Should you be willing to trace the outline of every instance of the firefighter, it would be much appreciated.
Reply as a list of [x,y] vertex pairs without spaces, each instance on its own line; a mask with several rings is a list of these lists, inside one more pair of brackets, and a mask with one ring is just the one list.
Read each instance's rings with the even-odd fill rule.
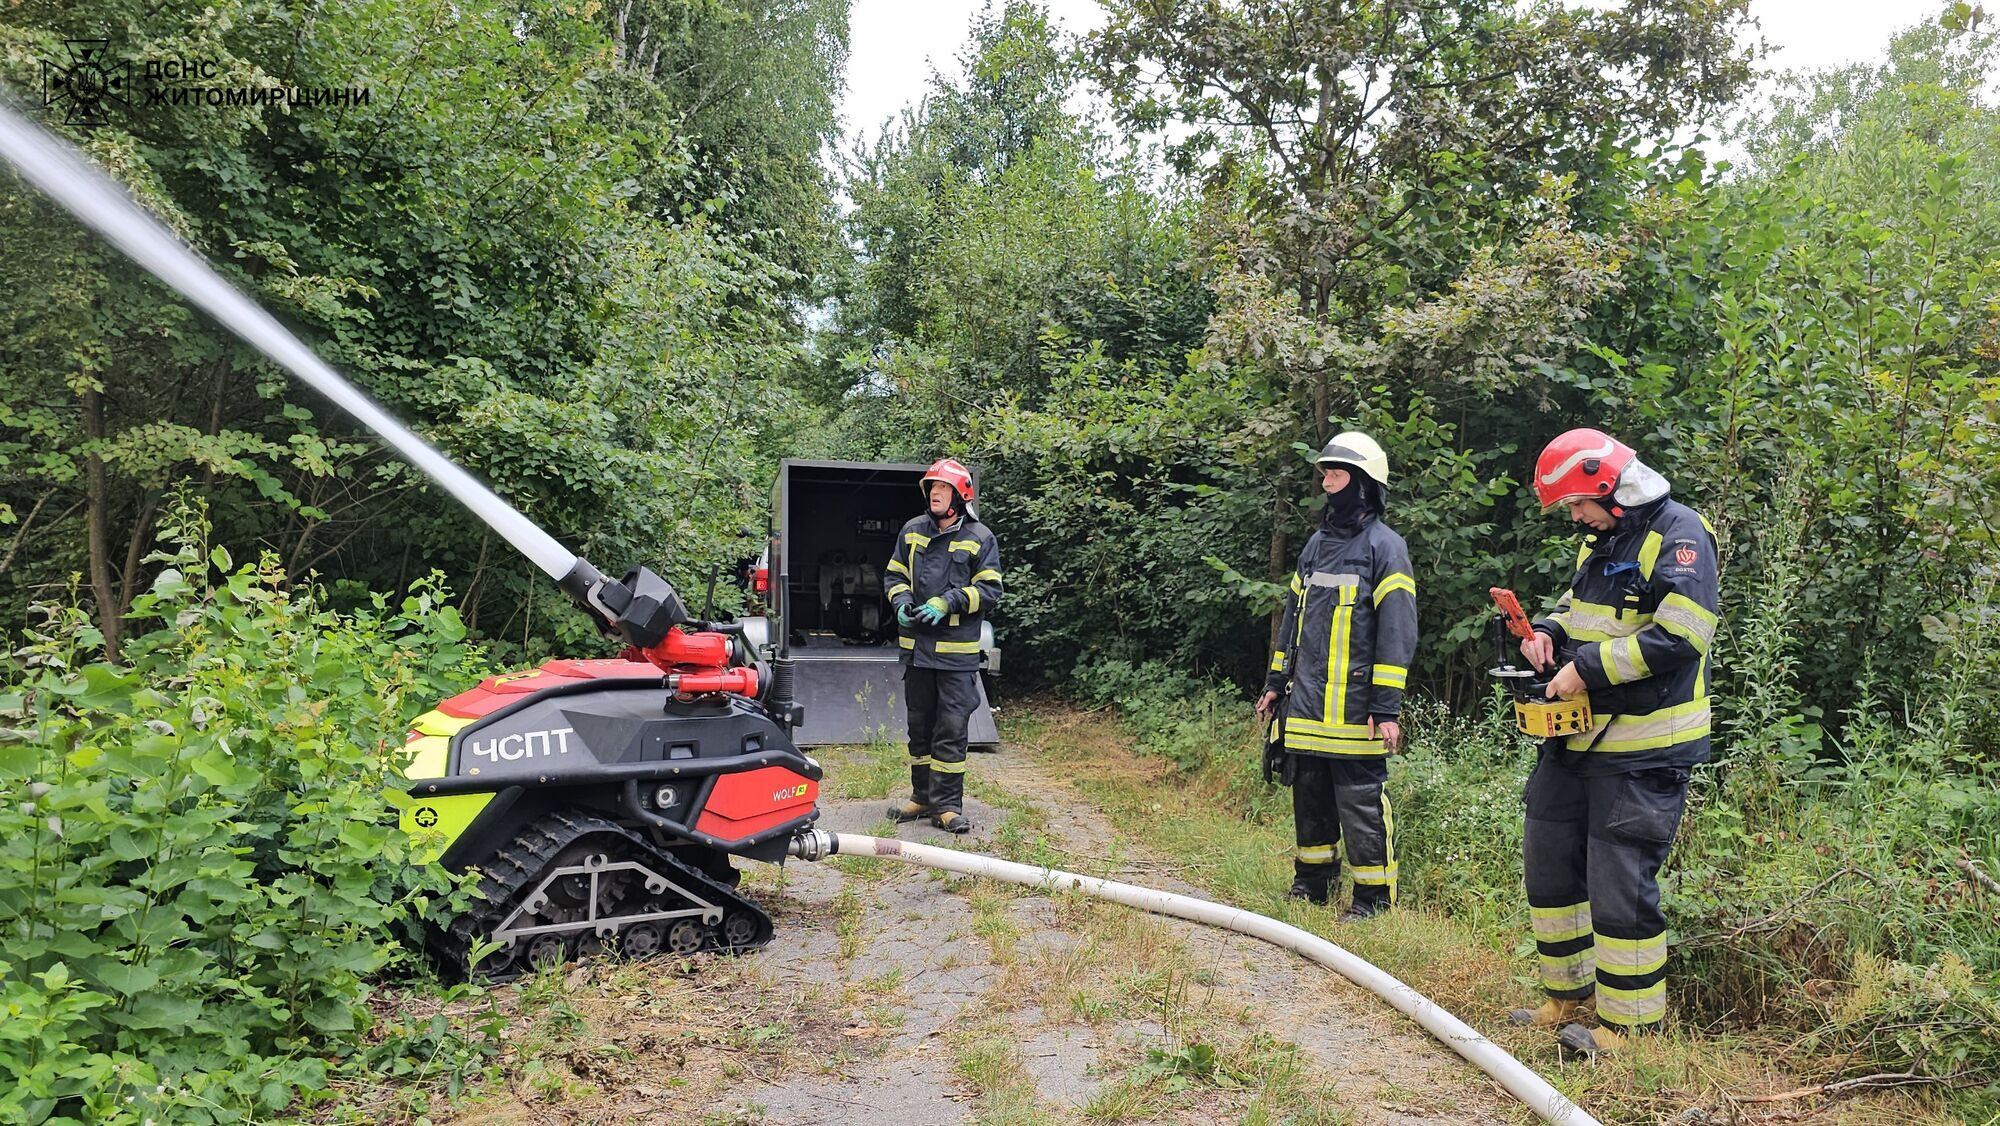
[[1326,500],[1321,523],[1301,552],[1257,714],[1274,724],[1272,751],[1281,753],[1284,778],[1292,786],[1297,849],[1290,897],[1325,905],[1332,899],[1340,874],[1342,846],[1354,887],[1353,901],[1340,921],[1355,922],[1388,909],[1396,900],[1397,879],[1393,811],[1383,788],[1387,775],[1386,755],[1400,751],[1404,740],[1399,720],[1407,674],[1418,641],[1415,587],[1406,544],[1382,521],[1389,470],[1383,449],[1366,434],[1347,432],[1333,437],[1316,459]]
[[[1670,498],[1670,482],[1641,462],[1630,447],[1597,430],[1576,428],[1548,443],[1536,464],[1534,489],[1545,513],[1566,504],[1570,519],[1592,529],[1581,544],[1569,589],[1519,648],[1536,670],[1556,669],[1548,694],[1566,699],[1588,698],[1594,724],[1588,732],[1545,740],[1525,791],[1524,874],[1546,999],[1539,1008],[1511,1013],[1517,1024],[1560,1028],[1560,1042],[1584,1053],[1623,1051],[1633,1035],[1656,1030],[1666,1015],[1665,972],[1668,948],[1656,876],[1681,822],[1690,768],[1709,758],[1711,717],[1706,658],[1718,624],[1718,565],[1715,535],[1704,516]],[[1597,1029],[1580,1023],[1594,995]]]
[[997,539],[974,511],[975,483],[965,465],[946,457],[929,466],[921,482],[929,510],[904,525],[886,565],[887,594],[896,615],[904,674],[912,798],[888,810],[898,823],[923,819],[950,833],[963,834],[972,828],[962,809],[969,721],[978,704],[981,624],[1003,594]]

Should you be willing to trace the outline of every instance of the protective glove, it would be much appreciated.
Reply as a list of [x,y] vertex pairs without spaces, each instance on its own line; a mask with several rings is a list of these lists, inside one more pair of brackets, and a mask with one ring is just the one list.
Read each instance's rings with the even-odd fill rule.
[[1289,755],[1284,747],[1282,722],[1274,716],[1268,723],[1261,766],[1263,779],[1266,784],[1292,785],[1294,773]]
[[917,620],[925,624],[934,626],[943,621],[949,612],[949,607],[947,602],[941,595],[930,599],[915,611],[915,616]]
[[900,626],[908,628],[914,625],[915,620],[911,613],[910,606],[906,603],[897,605],[895,609],[896,619]]

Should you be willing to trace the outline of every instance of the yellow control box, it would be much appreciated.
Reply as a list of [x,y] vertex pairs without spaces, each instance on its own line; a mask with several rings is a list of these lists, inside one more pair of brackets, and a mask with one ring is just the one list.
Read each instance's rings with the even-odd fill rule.
[[1543,702],[1513,702],[1518,729],[1527,735],[1543,738],[1583,733],[1592,729],[1593,718],[1586,698],[1573,701],[1559,700]]

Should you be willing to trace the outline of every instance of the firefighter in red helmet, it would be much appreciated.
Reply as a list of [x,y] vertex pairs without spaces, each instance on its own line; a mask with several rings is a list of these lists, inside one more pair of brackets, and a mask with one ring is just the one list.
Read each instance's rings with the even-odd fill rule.
[[[1569,588],[1520,649],[1536,670],[1556,668],[1549,693],[1569,700],[1587,696],[1594,722],[1589,731],[1545,740],[1525,791],[1524,874],[1546,999],[1539,1008],[1514,1010],[1515,1023],[1560,1029],[1563,1044],[1586,1053],[1622,1050],[1631,1036],[1658,1029],[1666,1014],[1665,970],[1668,948],[1657,877],[1683,815],[1690,768],[1709,758],[1711,716],[1706,659],[1718,625],[1719,582],[1716,538],[1705,517],[1669,497],[1670,483],[1639,460],[1632,449],[1601,431],[1576,428],[1548,443],[1535,466],[1534,490],[1545,512],[1565,506],[1572,521],[1588,526]],[[1582,1024],[1594,1002],[1597,1028]]]
[[886,567],[888,585],[886,592],[896,615],[904,671],[912,790],[911,799],[888,810],[897,822],[926,819],[950,833],[966,833],[971,827],[962,807],[969,722],[979,703],[980,626],[1003,594],[997,539],[974,511],[975,483],[967,467],[947,457],[932,464],[921,479],[928,510],[903,526]]

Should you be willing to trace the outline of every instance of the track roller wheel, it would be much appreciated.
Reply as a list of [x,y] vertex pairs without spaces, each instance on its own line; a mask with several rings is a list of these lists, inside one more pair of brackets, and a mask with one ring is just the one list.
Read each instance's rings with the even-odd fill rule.
[[747,948],[756,942],[759,928],[757,919],[748,912],[740,911],[732,911],[726,916],[721,926],[720,941],[723,949],[733,951]]
[[626,927],[619,935],[619,950],[626,957],[632,959],[643,959],[652,957],[661,951],[665,938],[662,926],[654,922],[643,922]]

